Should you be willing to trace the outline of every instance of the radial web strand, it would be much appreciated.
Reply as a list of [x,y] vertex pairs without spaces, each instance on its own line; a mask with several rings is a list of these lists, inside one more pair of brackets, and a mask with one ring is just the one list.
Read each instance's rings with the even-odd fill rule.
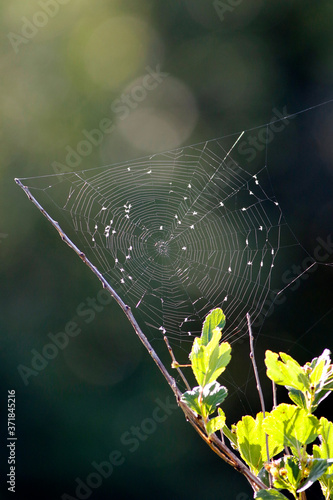
[[284,251],[299,245],[285,221],[279,204],[272,193],[264,156],[259,156],[245,169],[244,158],[236,146],[242,134],[185,147],[122,163],[76,172],[30,178],[20,180],[49,216],[58,221],[62,230],[90,260],[132,311],[142,329],[164,359],[167,351],[163,338],[164,333],[172,346],[178,346],[188,354],[193,337],[199,333],[205,316],[213,307],[222,307],[228,319],[223,339],[236,340],[246,333],[246,314],[250,313],[253,324],[261,313],[268,294],[272,295],[272,282],[275,266],[285,258]]

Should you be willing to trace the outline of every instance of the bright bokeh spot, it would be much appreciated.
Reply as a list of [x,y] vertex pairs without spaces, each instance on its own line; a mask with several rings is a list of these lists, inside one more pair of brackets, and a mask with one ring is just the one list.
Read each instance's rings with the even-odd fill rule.
[[119,120],[119,129],[121,133],[131,145],[144,151],[161,151],[178,147],[188,139],[196,126],[198,118],[198,113],[196,101],[190,88],[181,81],[168,75],[154,90],[146,90],[146,97],[140,102],[135,99],[136,94],[132,91],[141,84],[144,78],[136,80],[130,87],[125,90],[124,94],[132,96],[133,105],[135,107],[124,120]]

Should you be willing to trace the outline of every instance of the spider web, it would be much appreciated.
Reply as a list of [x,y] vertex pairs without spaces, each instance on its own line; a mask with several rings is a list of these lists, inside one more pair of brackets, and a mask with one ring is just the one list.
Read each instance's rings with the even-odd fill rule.
[[[286,143],[280,128],[270,130],[270,125],[280,122],[286,126],[291,118],[325,106],[333,101],[328,101],[243,132],[121,163],[75,172],[16,179],[27,195],[82,259],[83,252],[92,265],[88,265],[98,277],[109,283],[120,299],[130,307],[139,325],[165,366],[170,367],[170,356],[163,339],[165,334],[180,363],[188,363],[188,356],[194,336],[200,333],[204,317],[213,308],[222,306],[227,318],[227,325],[223,332],[223,340],[238,344],[232,355],[239,359],[238,367],[234,365],[223,376],[229,391],[227,405],[236,398],[246,412],[253,412],[253,392],[257,396],[253,382],[253,372],[249,364],[239,371],[239,365],[248,354],[248,345],[242,353],[242,343],[248,335],[245,313],[250,313],[256,340],[272,336],[260,333],[264,320],[274,309],[275,304],[284,303],[284,291],[316,265],[333,266],[329,257],[315,259],[299,242],[285,220],[280,205],[273,192],[267,168],[268,144],[277,172],[285,161],[285,150],[292,156],[297,151],[298,137],[290,139],[289,126]],[[301,165],[318,164],[318,154],[314,158],[313,143],[304,152],[302,143]],[[251,161],[246,154],[253,139],[253,130],[261,139],[266,136],[266,147],[251,150]],[[305,120],[305,131],[311,130],[315,119],[312,115]],[[177,383],[185,389],[175,370],[170,370]],[[290,274],[290,264],[302,261],[302,266],[293,266]]]
[[24,183],[51,216],[60,221],[62,229],[87,256],[140,319],[145,331],[150,330],[151,338],[160,337],[163,331],[171,341],[185,340],[199,332],[204,317],[213,307],[222,306],[229,321],[225,333],[229,336],[244,329],[246,312],[250,312],[253,323],[260,313],[271,287],[273,269],[282,249],[298,244],[284,220],[280,206],[271,191],[267,169],[259,155],[249,171],[240,166],[242,158],[235,147],[241,136],[218,139],[143,158],[114,165],[77,172],[23,179]]

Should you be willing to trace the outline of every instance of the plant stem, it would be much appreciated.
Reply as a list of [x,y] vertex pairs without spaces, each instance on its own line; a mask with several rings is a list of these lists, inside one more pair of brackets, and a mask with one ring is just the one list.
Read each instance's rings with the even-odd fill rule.
[[259,395],[263,416],[265,419],[265,406],[263,394],[261,386],[260,381],[259,375],[255,359],[254,349],[253,342],[253,337],[251,323],[250,316],[248,312],[246,316],[247,317],[247,321],[249,334],[250,346],[250,356],[252,363],[254,371],[256,381],[256,385]]
[[63,231],[58,222],[53,219],[43,208],[30,192],[28,188],[22,184],[19,179],[15,179],[15,181],[25,192],[28,197],[36,206],[58,232],[61,238],[81,259],[92,271],[102,283],[103,288],[107,290],[120,306],[143,344],[158,367],[177,398],[181,396],[181,393],[177,387],[175,381],[166,369],[139,326],[130,308],[110,285],[96,267],[86,256],[71,240]]
[[[171,357],[174,364],[179,365],[178,362],[177,362],[172,349],[169,343],[168,339],[165,334],[164,337],[163,337],[166,344]],[[179,366],[176,367],[178,368],[176,368],[184,383],[188,391],[192,390],[185,376]],[[187,365],[190,366],[192,365]]]
[[[247,320],[248,327],[250,346],[250,356],[252,363],[254,371],[256,382],[257,389],[259,394],[260,401],[263,414],[263,418],[265,419],[265,404],[262,390],[258,371],[255,359],[254,349],[253,342],[253,336],[251,324],[250,314],[248,312],[246,316]],[[269,447],[268,436],[266,433],[266,447],[267,461],[271,460],[270,459],[269,452]],[[271,475],[269,475],[270,487],[272,487],[272,480]]]
[[267,486],[249,470],[247,466],[214,434],[208,437],[202,418],[197,416],[181,399],[182,393],[178,388],[174,379],[166,369],[137,322],[130,308],[115,291],[96,267],[76,245],[71,240],[63,231],[58,222],[53,219],[43,208],[30,192],[27,186],[23,185],[20,179],[15,179],[15,182],[21,187],[28,197],[58,232],[61,238],[81,259],[92,271],[101,282],[104,289],[108,290],[111,295],[116,301],[123,311],[133,328],[135,332],[145,347],[166,380],[175,395],[178,404],[184,413],[186,418],[212,450],[225,461],[246,477],[246,478],[255,492],[261,489],[267,489]]
[[272,385],[273,399],[273,408],[274,410],[277,406],[277,398],[276,385],[274,381],[272,381]]
[[186,418],[199,434],[201,437],[220,458],[221,458],[239,472],[244,475],[255,492],[261,489],[268,489],[266,485],[250,471],[246,465],[214,434],[213,434],[208,437],[205,428],[204,423],[202,418],[197,416],[186,404],[179,400],[179,405],[183,411]]

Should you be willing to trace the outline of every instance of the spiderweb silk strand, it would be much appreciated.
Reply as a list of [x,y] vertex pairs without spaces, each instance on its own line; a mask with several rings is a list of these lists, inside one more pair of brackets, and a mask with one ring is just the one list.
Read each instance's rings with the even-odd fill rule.
[[172,345],[183,345],[199,333],[205,316],[213,307],[222,307],[228,320],[224,338],[233,341],[247,334],[246,313],[250,314],[254,326],[269,293],[272,297],[272,282],[275,268],[284,257],[284,251],[300,245],[284,219],[281,208],[272,191],[266,164],[267,150],[260,154],[245,168],[240,146],[249,130],[237,135],[232,135],[121,163],[75,172],[27,178],[17,180],[26,193],[48,218],[58,222],[59,229],[86,258],[128,307],[151,342],[158,341],[165,351],[164,334]]

